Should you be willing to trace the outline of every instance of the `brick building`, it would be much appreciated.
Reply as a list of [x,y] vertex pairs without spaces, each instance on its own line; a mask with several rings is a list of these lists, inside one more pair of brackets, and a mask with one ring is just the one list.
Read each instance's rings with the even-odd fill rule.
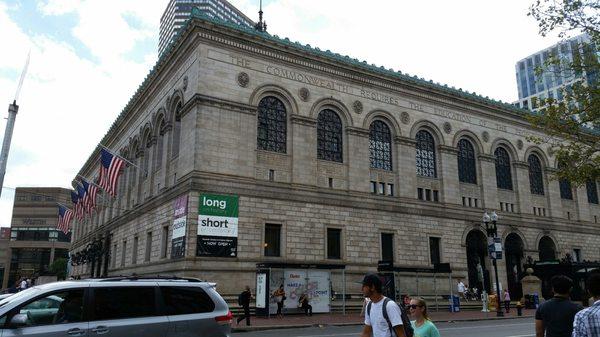
[[6,262],[7,267],[3,276],[3,288],[11,287],[21,277],[34,278],[47,272],[50,265],[58,258],[68,258],[68,252],[70,248],[71,234],[65,234],[56,229],[58,217],[58,203],[66,205],[70,197],[68,189],[53,187],[16,187],[10,231],[10,240],[7,245],[8,248]]
[[[223,293],[236,293],[244,284],[255,285],[257,265],[301,269],[313,266],[343,266],[345,271],[328,274],[333,292],[359,292],[356,282],[366,272],[376,270],[379,260],[393,260],[395,266],[430,268],[434,262],[450,263],[454,279],[464,278],[472,285],[489,288],[493,274],[487,253],[487,239],[480,220],[485,210],[499,213],[498,229],[506,252],[499,264],[500,282],[518,293],[524,258],[551,260],[569,253],[579,259],[596,260],[600,257],[599,210],[596,183],[577,189],[551,178],[557,164],[549,148],[528,142],[527,135],[541,135],[525,121],[526,111],[481,96],[409,76],[195,13],[169,51],[164,54],[100,143],[133,162],[121,175],[118,195],[90,221],[75,225],[72,252],[80,252],[93,240],[105,238],[97,274],[171,274],[197,277],[217,282]],[[92,178],[98,169],[98,152],[96,148],[78,174]],[[413,273],[403,273],[402,292],[416,293]],[[89,276],[93,270],[90,263],[74,266],[73,275]],[[430,276],[421,278],[419,292],[431,293],[434,286]],[[447,294],[449,281],[437,283],[437,287]]]

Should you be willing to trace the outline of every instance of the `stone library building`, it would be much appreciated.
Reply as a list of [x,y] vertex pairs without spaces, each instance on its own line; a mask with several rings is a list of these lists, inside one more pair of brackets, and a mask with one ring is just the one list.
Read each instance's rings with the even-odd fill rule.
[[[518,299],[526,260],[556,261],[568,254],[574,261],[600,260],[600,211],[596,181],[578,188],[552,178],[558,164],[549,146],[530,143],[529,136],[545,137],[526,121],[528,111],[491,99],[302,44],[195,12],[165,52],[99,143],[131,162],[121,173],[115,198],[108,197],[92,218],[73,224],[72,276],[167,275],[198,278],[216,283],[221,294],[238,294],[246,284],[260,295],[283,283],[290,300],[286,307],[297,308],[296,296],[309,291],[316,312],[329,311],[341,294],[359,294],[361,277],[385,262],[398,270],[396,284],[401,293],[420,294],[449,293],[459,279],[469,286],[493,290],[495,277],[488,251],[488,240],[482,218],[485,212],[498,214],[498,235],[505,251],[497,266],[500,282]],[[98,174],[100,145],[78,171],[81,176],[93,178]],[[437,264],[449,264],[451,274],[438,275],[425,272]],[[260,296],[255,306],[264,308],[266,299]]]

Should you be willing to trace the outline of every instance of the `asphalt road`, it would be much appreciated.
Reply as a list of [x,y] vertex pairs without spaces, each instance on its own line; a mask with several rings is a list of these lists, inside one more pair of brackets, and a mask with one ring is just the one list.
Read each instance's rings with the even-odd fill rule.
[[[530,318],[518,319],[494,320],[467,322],[443,323],[436,324],[442,337],[535,337],[534,319]],[[339,337],[359,337],[362,329],[360,326],[348,326],[344,327],[328,326],[323,327],[316,327],[296,329],[284,329],[234,333],[232,337]]]

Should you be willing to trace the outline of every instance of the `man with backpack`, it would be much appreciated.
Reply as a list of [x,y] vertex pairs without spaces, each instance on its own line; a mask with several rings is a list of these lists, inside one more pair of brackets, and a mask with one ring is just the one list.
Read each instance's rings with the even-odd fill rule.
[[239,305],[243,307],[244,315],[237,318],[237,324],[239,325],[240,321],[242,321],[245,317],[246,321],[246,325],[250,327],[250,303],[252,295],[251,296],[250,287],[246,286],[244,291],[239,294],[238,299],[238,305]]
[[362,284],[362,289],[364,296],[370,298],[371,301],[367,304],[365,316],[365,325],[361,337],[413,337],[413,330],[407,315],[394,301],[382,295],[382,282],[378,276],[374,274],[369,274],[364,277]]

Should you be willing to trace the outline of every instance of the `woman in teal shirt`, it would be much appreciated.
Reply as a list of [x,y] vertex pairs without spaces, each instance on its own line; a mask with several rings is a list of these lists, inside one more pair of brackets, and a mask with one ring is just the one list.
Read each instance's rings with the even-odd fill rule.
[[433,323],[429,318],[427,314],[427,306],[425,301],[421,298],[412,298],[408,307],[412,316],[415,320],[411,322],[412,326],[414,330],[414,337],[440,337],[439,331]]

